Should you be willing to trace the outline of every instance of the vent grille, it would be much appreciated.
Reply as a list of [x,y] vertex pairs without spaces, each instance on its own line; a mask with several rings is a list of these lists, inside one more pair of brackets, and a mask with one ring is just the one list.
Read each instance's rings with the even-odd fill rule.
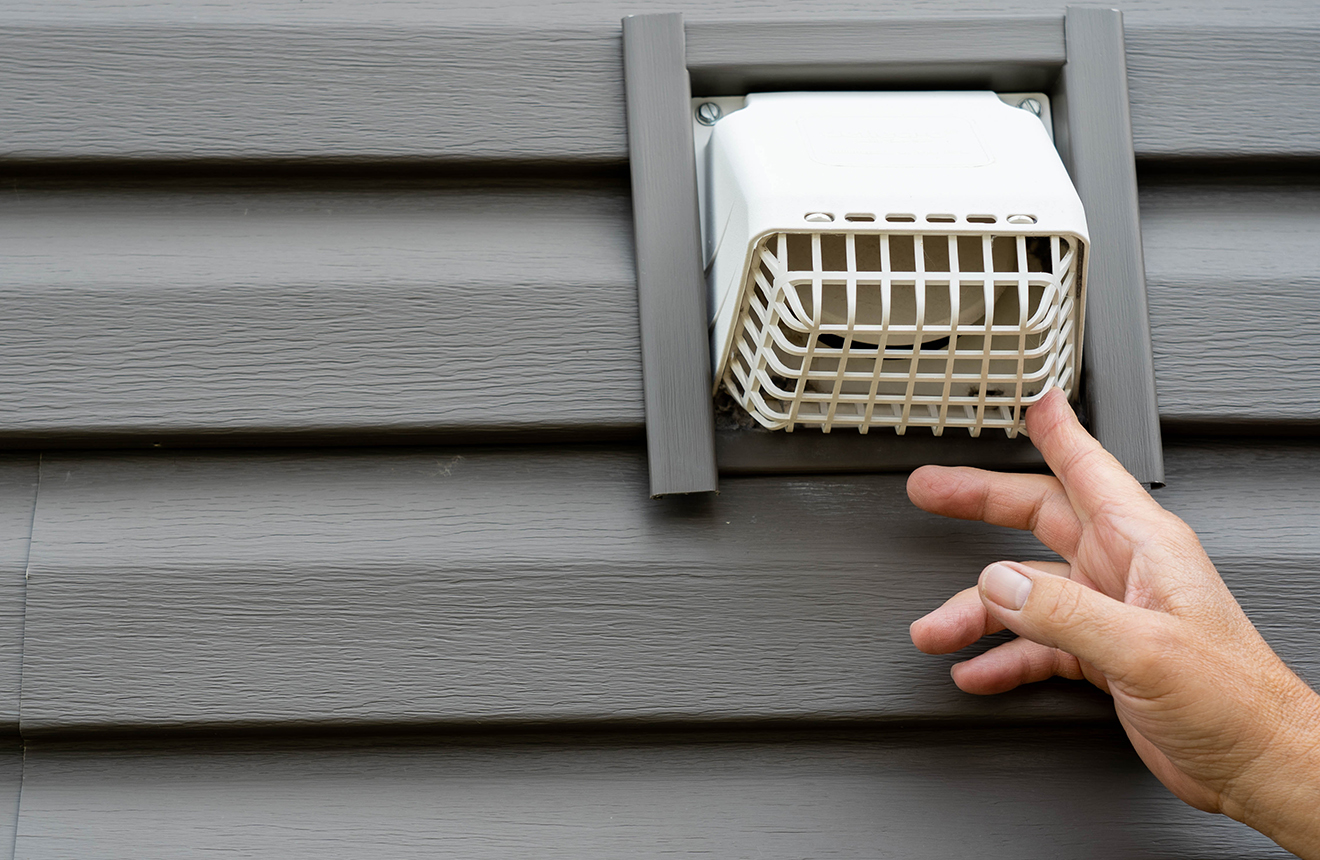
[[755,247],[744,287],[723,383],[734,397],[760,424],[772,429],[855,427],[865,434],[872,426],[893,427],[900,435],[911,426],[930,427],[937,436],[947,427],[966,427],[974,437],[987,427],[1004,429],[1011,438],[1022,431],[1023,409],[1056,385],[1071,393],[1078,359],[1076,316],[1080,245],[1074,238],[1055,235],[841,232],[777,232],[762,238]]

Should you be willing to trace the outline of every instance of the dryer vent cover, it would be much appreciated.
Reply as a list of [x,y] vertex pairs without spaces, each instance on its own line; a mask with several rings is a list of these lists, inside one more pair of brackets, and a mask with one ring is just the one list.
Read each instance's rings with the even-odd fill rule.
[[987,92],[783,93],[748,95],[744,107],[718,120],[702,158],[703,235],[711,293],[714,377],[760,424],[773,429],[854,427],[932,428],[966,427],[974,437],[988,426],[1017,435],[1025,407],[1056,385],[1073,395],[1079,374],[1087,236],[1083,208],[1040,118]]

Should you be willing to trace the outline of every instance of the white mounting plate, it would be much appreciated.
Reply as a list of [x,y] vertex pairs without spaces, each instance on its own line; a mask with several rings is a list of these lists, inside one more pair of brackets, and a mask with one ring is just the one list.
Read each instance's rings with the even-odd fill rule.
[[[691,116],[695,154],[701,235],[704,258],[706,244],[704,240],[708,218],[707,212],[709,196],[706,192],[706,180],[708,171],[706,161],[708,145],[713,132],[713,125],[707,125],[697,120],[697,112],[701,105],[711,102],[721,109],[721,118],[745,107],[746,99],[744,95],[727,97],[695,98],[691,99]],[[703,261],[703,268],[709,267],[710,260],[706,257]]]

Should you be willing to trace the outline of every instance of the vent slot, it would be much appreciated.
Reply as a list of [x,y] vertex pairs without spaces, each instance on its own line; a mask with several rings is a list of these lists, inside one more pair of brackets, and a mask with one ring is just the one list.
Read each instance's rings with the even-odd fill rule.
[[974,437],[987,427],[1003,429],[1011,437],[1022,431],[1023,411],[1053,386],[1071,388],[1076,373],[1078,244],[1065,237],[992,234],[777,232],[759,241],[735,323],[732,351],[722,383],[759,423],[772,429],[855,427],[864,433],[874,426],[894,427],[901,434],[910,426],[930,427],[937,436],[950,426],[967,428]]

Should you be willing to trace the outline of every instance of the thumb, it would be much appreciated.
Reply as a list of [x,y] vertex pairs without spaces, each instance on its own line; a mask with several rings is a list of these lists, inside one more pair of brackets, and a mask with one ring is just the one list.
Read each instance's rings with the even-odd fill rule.
[[979,577],[979,593],[988,613],[1020,636],[1066,652],[1093,665],[1107,676],[1125,675],[1130,667],[1133,643],[1142,641],[1150,620],[1148,610],[1128,605],[1065,577],[1052,574],[1014,562],[1000,562],[988,566]]

